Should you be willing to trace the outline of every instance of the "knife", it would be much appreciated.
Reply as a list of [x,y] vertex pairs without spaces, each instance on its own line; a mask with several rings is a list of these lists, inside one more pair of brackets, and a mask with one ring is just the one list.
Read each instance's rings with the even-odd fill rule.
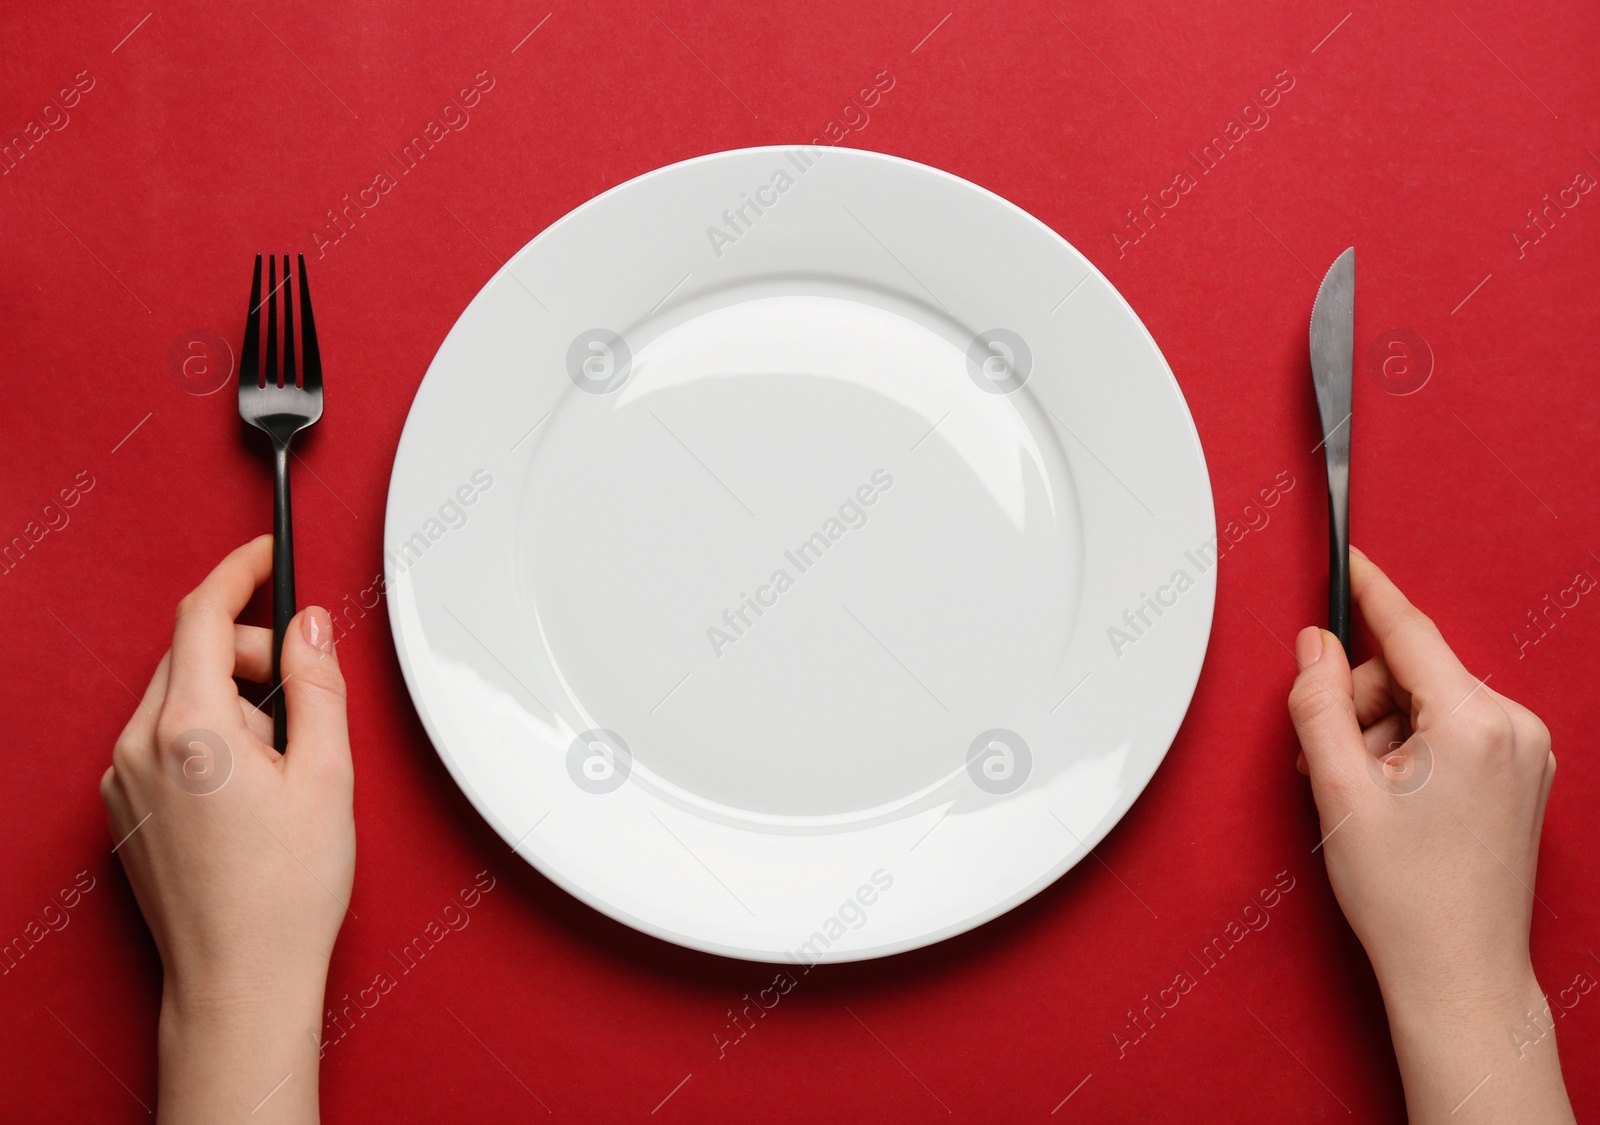
[[1336,259],[1322,281],[1315,300],[1310,323],[1310,359],[1323,436],[1329,495],[1329,630],[1339,638],[1348,659],[1350,652],[1349,481],[1352,416],[1353,351],[1353,321],[1355,278],[1355,250],[1351,246]]

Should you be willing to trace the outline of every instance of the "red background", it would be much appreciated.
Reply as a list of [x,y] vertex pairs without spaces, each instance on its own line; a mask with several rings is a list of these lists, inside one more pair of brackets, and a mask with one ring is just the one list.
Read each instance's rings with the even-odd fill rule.
[[[10,943],[81,870],[96,887],[0,984],[0,1119],[134,1122],[154,1103],[159,964],[109,842],[96,786],[117,733],[169,639],[172,606],[227,550],[271,526],[268,460],[224,393],[191,395],[170,376],[168,350],[202,328],[237,342],[253,253],[314,249],[312,231],[481,70],[496,82],[470,116],[312,268],[328,384],[328,414],[301,448],[296,508],[301,603],[333,604],[373,581],[390,462],[414,389],[455,317],[507,256],[584,199],[653,167],[719,149],[811,140],[881,68],[896,84],[847,141],[946,168],[1016,201],[1086,252],[1143,316],[1183,386],[1207,452],[1221,522],[1286,469],[1298,485],[1222,563],[1214,635],[1193,708],[1164,768],[1098,855],[1013,914],[940,946],[878,962],[815,970],[722,1059],[712,1035],[773,969],[679,950],[591,913],[512,857],[450,783],[411,709],[381,612],[347,635],[360,849],[354,901],[335,956],[330,995],[364,987],[481,870],[499,880],[491,895],[338,1044],[322,1067],[328,1120],[544,1119],[569,1119],[974,1120],[1183,1118],[1401,1121],[1403,1103],[1378,994],[1312,851],[1319,835],[1284,708],[1293,632],[1323,614],[1325,504],[1306,354],[1306,323],[1319,275],[1347,244],[1359,247],[1353,534],[1439,622],[1472,670],[1547,719],[1562,765],[1546,820],[1533,938],[1536,964],[1552,997],[1582,970],[1597,976],[1593,661],[1600,605],[1592,594],[1520,654],[1512,629],[1583,570],[1600,578],[1592,464],[1600,195],[1588,195],[1520,258],[1511,234],[1545,195],[1600,171],[1600,8],[1589,5],[1275,3],[949,7],[586,4],[548,7],[267,1],[243,6],[108,4],[8,7],[0,111],[8,139],[81,70],[95,85],[2,181],[5,427],[0,447],[0,538],[19,534],[81,470],[95,486],[0,582],[7,783],[0,791],[0,939]],[[1270,919],[1121,1059],[1112,1034],[1282,871],[1297,879]],[[1282,70],[1295,84],[1247,138],[1120,258],[1111,231]],[[1558,1018],[1560,1048],[1579,1117],[1600,1113],[1600,992]],[[1416,394],[1389,394],[1372,374],[1367,349],[1396,327],[1427,341],[1435,370]]]

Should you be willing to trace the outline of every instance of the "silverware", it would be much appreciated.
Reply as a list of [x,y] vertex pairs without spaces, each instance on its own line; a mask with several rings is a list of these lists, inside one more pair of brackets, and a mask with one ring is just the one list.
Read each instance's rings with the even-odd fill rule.
[[1310,358],[1323,435],[1329,494],[1329,630],[1337,635],[1348,656],[1350,650],[1349,481],[1352,416],[1353,351],[1353,318],[1355,283],[1355,252],[1352,246],[1337,258],[1324,277],[1315,300],[1310,323]]
[[[298,256],[298,295],[302,325],[298,369],[288,255],[284,255],[282,285],[276,281],[276,256],[268,256],[268,296],[262,300],[262,255],[256,257],[239,372],[239,410],[243,420],[270,436],[274,447],[275,492],[273,559],[273,638],[271,667],[275,748],[282,753],[287,747],[286,706],[281,695],[281,652],[285,631],[296,610],[289,469],[290,443],[295,434],[315,423],[323,412],[322,371],[303,254]],[[279,362],[278,295],[281,288],[283,309],[282,366]],[[261,357],[261,307],[267,306],[264,363]]]

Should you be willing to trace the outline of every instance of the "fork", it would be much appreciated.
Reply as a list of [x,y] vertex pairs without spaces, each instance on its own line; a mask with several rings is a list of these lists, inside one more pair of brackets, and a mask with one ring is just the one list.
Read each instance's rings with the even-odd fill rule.
[[[268,296],[262,301],[262,255],[256,256],[239,373],[239,407],[241,419],[270,436],[274,450],[275,492],[273,555],[273,633],[271,666],[272,696],[281,691],[281,652],[286,629],[296,611],[289,467],[290,443],[297,433],[315,423],[323,412],[322,371],[303,254],[298,256],[298,295],[302,327],[298,378],[288,255],[283,256],[283,284],[276,282],[276,255],[268,256]],[[281,697],[273,705],[274,746],[281,754],[287,747],[287,707]],[[282,365],[280,369],[277,313],[279,288],[283,291]],[[261,309],[264,303],[267,311],[264,364],[261,357]]]

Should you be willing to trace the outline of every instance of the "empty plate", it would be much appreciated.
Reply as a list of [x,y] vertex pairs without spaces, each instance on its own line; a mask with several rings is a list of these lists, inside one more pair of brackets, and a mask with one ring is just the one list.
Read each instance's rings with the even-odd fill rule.
[[1192,419],[1167,364],[1129,305],[1071,245],[1016,206],[956,176],[885,154],[801,147],[721,152],[650,172],[585,203],[526,245],[477,295],[442,345],[412,405],[393,471],[385,527],[387,593],[399,657],[420,716],[453,778],[506,842],[555,882],[609,916],[680,945],[753,960],[810,963],[873,957],[928,944],[990,919],[1048,886],[1106,834],[1153,776],[1186,712],[1207,646],[1215,589],[1215,532],[1207,471]]

